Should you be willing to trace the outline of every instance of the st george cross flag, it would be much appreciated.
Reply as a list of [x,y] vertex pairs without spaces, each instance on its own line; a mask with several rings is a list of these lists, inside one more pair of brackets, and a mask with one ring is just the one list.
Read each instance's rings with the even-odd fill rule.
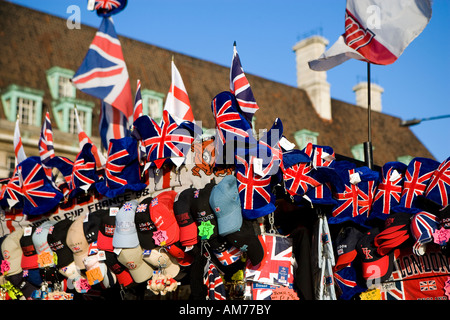
[[171,64],[172,70],[172,80],[170,88],[165,103],[164,110],[167,110],[174,119],[178,124],[184,121],[194,122],[194,118],[189,99],[187,92],[185,87],[180,73],[175,64],[173,60]]
[[20,131],[19,124],[20,120],[18,118],[16,121],[14,135],[13,141],[14,141],[15,162],[15,166],[19,165],[18,164],[26,159],[26,155],[23,146]]
[[233,57],[230,72],[230,90],[235,96],[238,102],[240,108],[244,116],[249,122],[251,125],[252,119],[254,114],[259,108],[255,100],[252,90],[243,70],[239,56],[236,49],[236,45],[234,45],[233,50]]
[[49,160],[55,156],[54,152],[53,139],[53,133],[51,125],[50,116],[48,110],[46,113],[44,122],[42,126],[41,131],[39,142],[39,152],[41,161],[44,166]]
[[431,0],[347,0],[345,16],[345,31],[331,47],[317,59],[309,62],[310,69],[318,71],[326,71],[352,58],[380,65],[386,65],[394,63],[408,46],[424,29],[431,18],[432,11]]
[[[114,28],[112,18],[103,18],[99,29],[96,34],[82,63],[72,79],[72,82],[76,88],[88,94],[101,99],[107,105],[112,108],[102,108],[103,115],[105,116],[104,120],[114,121],[119,119],[119,117],[111,114],[114,110],[120,111],[127,120],[132,117],[133,111],[133,101],[127,68],[124,59],[120,42]],[[117,139],[124,136],[113,135]],[[107,149],[108,143],[102,145]]]

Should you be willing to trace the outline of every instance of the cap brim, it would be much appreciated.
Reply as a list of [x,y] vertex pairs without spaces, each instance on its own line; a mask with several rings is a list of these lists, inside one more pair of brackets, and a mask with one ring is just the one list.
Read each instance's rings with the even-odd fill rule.
[[240,207],[236,207],[233,211],[229,213],[225,216],[217,216],[216,214],[216,218],[218,226],[218,231],[219,235],[224,236],[226,236],[237,231],[241,228],[243,221],[242,217],[241,208]]
[[380,283],[388,280],[393,270],[393,251],[391,253],[380,257],[379,259],[374,260],[370,262],[361,262],[362,271],[362,275],[365,280],[375,280],[379,279]]
[[335,267],[334,266],[335,271],[338,271],[349,264],[356,258],[357,254],[357,253],[356,249],[338,256]]
[[114,238],[105,236],[102,232],[98,232],[97,241],[97,243],[98,249],[112,252],[114,249],[113,243],[113,239]]
[[258,265],[264,258],[265,251],[262,242],[259,238],[254,231],[251,221],[243,220],[243,222],[240,230],[236,232],[230,234],[225,237],[229,243],[242,251],[245,251],[253,266]]
[[114,233],[113,240],[112,244],[114,248],[134,248],[138,246],[139,244],[139,239],[137,235],[137,233],[123,234],[118,233],[116,227],[116,232]]
[[128,269],[129,272],[134,281],[134,282],[139,283],[145,282],[147,280],[151,278],[154,270],[152,267],[143,261],[140,265],[140,266],[134,269]]
[[36,253],[35,255],[27,256],[23,255],[22,257],[21,264],[22,269],[28,270],[29,269],[34,269],[38,268],[38,263],[37,261],[38,257]]

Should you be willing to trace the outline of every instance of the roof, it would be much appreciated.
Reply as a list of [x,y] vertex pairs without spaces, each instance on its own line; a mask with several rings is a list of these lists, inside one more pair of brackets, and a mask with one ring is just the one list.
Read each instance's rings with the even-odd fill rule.
[[[0,40],[2,51],[0,58],[0,90],[11,84],[29,87],[44,91],[44,109],[51,111],[51,96],[44,72],[54,66],[58,66],[76,71],[81,63],[96,32],[97,28],[81,25],[81,29],[71,29],[67,28],[65,19],[3,1],[0,1]],[[277,117],[281,119],[284,127],[284,134],[290,141],[294,141],[294,133],[301,129],[307,129],[319,133],[317,144],[331,146],[335,152],[351,158],[351,146],[367,141],[367,110],[352,104],[332,99],[332,120],[328,121],[320,118],[314,109],[306,92],[302,89],[273,81],[247,73],[255,98],[260,108],[255,114],[257,130],[271,127]],[[224,66],[125,37],[119,35],[130,78],[133,96],[137,79],[141,79],[142,87],[166,94],[170,86],[171,77],[170,64],[173,57],[182,77],[189,96],[195,119],[202,121],[203,127],[214,128],[214,119],[210,108],[211,101],[218,93],[229,90],[229,66]],[[380,165],[390,161],[394,161],[400,156],[424,157],[434,158],[408,127],[399,127],[400,119],[383,113],[372,111],[372,138],[374,163]],[[97,102],[93,117],[93,135],[98,135],[99,100],[77,90],[77,98]],[[6,117],[1,107],[0,118]]]

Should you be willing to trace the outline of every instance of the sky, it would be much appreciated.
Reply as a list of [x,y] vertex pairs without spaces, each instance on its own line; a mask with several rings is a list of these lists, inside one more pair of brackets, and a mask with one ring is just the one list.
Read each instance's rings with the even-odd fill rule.
[[[329,48],[344,31],[345,0],[133,0],[129,0],[126,9],[113,16],[116,32],[120,35],[225,66],[230,68],[233,51],[233,41],[237,42],[237,48],[245,74],[251,74],[292,86],[297,86],[296,77],[295,54],[291,48],[308,34],[319,34],[329,40]],[[371,81],[383,87],[382,112],[405,120],[450,115],[450,105],[448,95],[450,88],[448,77],[450,70],[450,35],[450,0],[434,0],[432,18],[424,30],[405,50],[398,60],[387,66],[371,65]],[[366,62],[351,60],[328,71],[327,80],[331,86],[331,98],[355,104],[353,86],[367,79]],[[442,162],[450,156],[450,117],[426,121],[410,128],[438,161]],[[67,19],[74,13],[68,7],[75,5],[80,8],[81,29],[84,25],[99,28],[102,19],[93,11],[87,11],[87,0],[9,0],[15,3]],[[362,142],[366,141],[368,137],[362,137]]]

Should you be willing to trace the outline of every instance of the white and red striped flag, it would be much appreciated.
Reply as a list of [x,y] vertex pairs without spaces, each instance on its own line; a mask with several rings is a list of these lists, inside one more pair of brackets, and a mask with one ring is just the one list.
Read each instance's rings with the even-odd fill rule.
[[188,121],[195,122],[189,98],[181,76],[173,60],[172,61],[171,65],[172,69],[172,80],[170,88],[165,103],[164,110],[167,110],[174,119],[178,124],[184,121]]
[[309,66],[312,70],[325,71],[345,62],[351,58],[381,65],[388,65],[394,63],[400,56],[409,44],[422,32],[429,22],[432,13],[431,0],[347,0],[345,18],[345,31],[332,46],[317,59],[309,62]]
[[140,80],[137,80],[137,87],[135,97],[135,101],[133,115],[133,122],[138,118],[143,115],[143,108],[141,92],[141,84]]
[[90,143],[93,147],[91,149],[96,161],[96,166],[97,170],[101,168],[104,168],[106,163],[106,159],[92,141],[83,129],[80,122],[78,113],[76,108],[74,109],[77,126],[77,130],[79,141],[79,146],[81,150],[86,143]]
[[20,120],[18,118],[16,121],[14,135],[13,142],[14,142],[15,162],[15,166],[16,166],[20,163],[27,158],[23,147],[21,136],[20,132],[19,125]]

